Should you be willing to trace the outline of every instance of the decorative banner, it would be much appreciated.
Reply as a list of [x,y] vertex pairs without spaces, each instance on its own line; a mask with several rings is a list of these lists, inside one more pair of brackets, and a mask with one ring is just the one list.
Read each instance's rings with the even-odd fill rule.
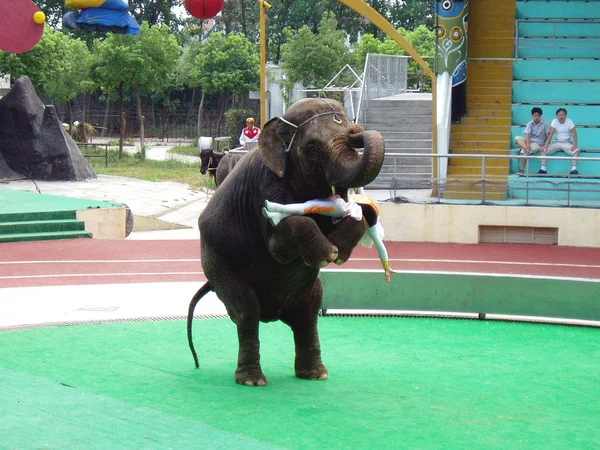
[[435,29],[436,41],[435,66],[436,73],[449,72],[452,76],[452,87],[465,82],[467,74],[466,68],[467,64],[468,28],[468,0],[436,0],[436,25]]
[[12,53],[22,53],[31,50],[40,40],[44,30],[45,16],[43,12],[30,0],[4,0],[0,2],[0,49]]
[[453,123],[459,122],[461,117],[466,114],[466,94],[467,64],[468,34],[468,0],[436,0],[436,26],[434,31],[436,36],[435,69],[437,74],[449,73],[451,77],[451,98],[447,100],[451,102],[451,119]]
[[185,7],[188,12],[193,16],[199,19],[203,19],[204,20],[212,18],[218,14],[222,9],[224,4],[224,0],[185,0]]
[[68,8],[81,9],[81,11],[69,11],[63,17],[63,24],[66,28],[75,29],[80,28],[92,31],[110,32],[124,34],[136,35],[140,34],[140,26],[129,12],[129,7],[127,2],[123,0],[66,0],[65,4]]

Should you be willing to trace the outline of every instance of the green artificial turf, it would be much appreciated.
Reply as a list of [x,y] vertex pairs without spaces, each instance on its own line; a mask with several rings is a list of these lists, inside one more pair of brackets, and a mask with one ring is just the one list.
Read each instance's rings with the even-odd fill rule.
[[0,447],[17,448],[284,448],[296,449],[434,448],[600,448],[600,329],[548,325],[481,321],[411,318],[353,318],[326,317],[319,320],[324,362],[331,372],[329,381],[304,381],[293,376],[293,343],[289,329],[281,323],[261,324],[262,365],[270,386],[257,388],[236,385],[233,380],[237,354],[235,327],[228,319],[195,321],[195,341],[200,359],[200,369],[196,370],[187,346],[184,321],[107,324],[34,329],[0,333]]

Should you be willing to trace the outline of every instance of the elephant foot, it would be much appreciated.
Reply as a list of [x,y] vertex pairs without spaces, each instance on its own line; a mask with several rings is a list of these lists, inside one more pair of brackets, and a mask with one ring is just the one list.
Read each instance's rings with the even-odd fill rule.
[[322,268],[335,261],[338,259],[338,251],[337,247],[333,246],[329,254],[325,255],[325,257],[323,260],[323,256],[317,257],[319,256],[313,258],[308,256],[304,257],[305,264],[310,267]]
[[315,380],[324,380],[328,379],[328,371],[326,367],[322,364],[318,364],[317,366],[309,368],[296,368],[296,377],[304,379]]
[[238,368],[235,373],[235,379],[236,383],[247,386],[267,386],[268,382],[265,376],[260,368],[244,369]]

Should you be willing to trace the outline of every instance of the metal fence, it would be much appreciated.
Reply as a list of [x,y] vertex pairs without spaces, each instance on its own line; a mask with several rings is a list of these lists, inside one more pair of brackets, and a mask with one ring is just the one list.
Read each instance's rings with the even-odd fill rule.
[[365,66],[357,116],[360,114],[360,110],[368,105],[369,100],[386,97],[407,92],[408,61],[411,57],[398,55],[388,55],[374,54],[368,53],[365,62]]
[[[600,208],[600,175],[573,175],[569,173],[553,175],[525,174],[521,176],[514,175],[498,175],[490,174],[488,160],[493,159],[522,159],[573,160],[572,156],[552,156],[477,154],[450,154],[446,155],[403,153],[386,153],[386,158],[397,160],[408,158],[416,158],[431,157],[434,164],[439,165],[439,158],[448,158],[450,167],[453,158],[470,158],[474,160],[472,168],[480,168],[480,175],[469,177],[457,177],[449,176],[445,178],[436,177],[426,180],[405,174],[399,176],[396,171],[400,164],[394,164],[394,173],[389,187],[391,200],[407,202],[448,203],[459,201],[472,204],[489,204],[535,206],[571,206]],[[586,156],[578,161],[600,162],[600,156]],[[421,191],[416,197],[413,191]]]

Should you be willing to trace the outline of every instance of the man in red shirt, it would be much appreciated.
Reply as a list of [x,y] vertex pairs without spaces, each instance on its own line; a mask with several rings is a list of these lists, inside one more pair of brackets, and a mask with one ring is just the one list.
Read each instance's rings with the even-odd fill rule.
[[254,125],[255,121],[254,118],[251,117],[246,120],[246,128],[244,128],[242,132],[239,140],[241,146],[244,146],[246,142],[258,142],[258,138],[260,134],[260,129]]

